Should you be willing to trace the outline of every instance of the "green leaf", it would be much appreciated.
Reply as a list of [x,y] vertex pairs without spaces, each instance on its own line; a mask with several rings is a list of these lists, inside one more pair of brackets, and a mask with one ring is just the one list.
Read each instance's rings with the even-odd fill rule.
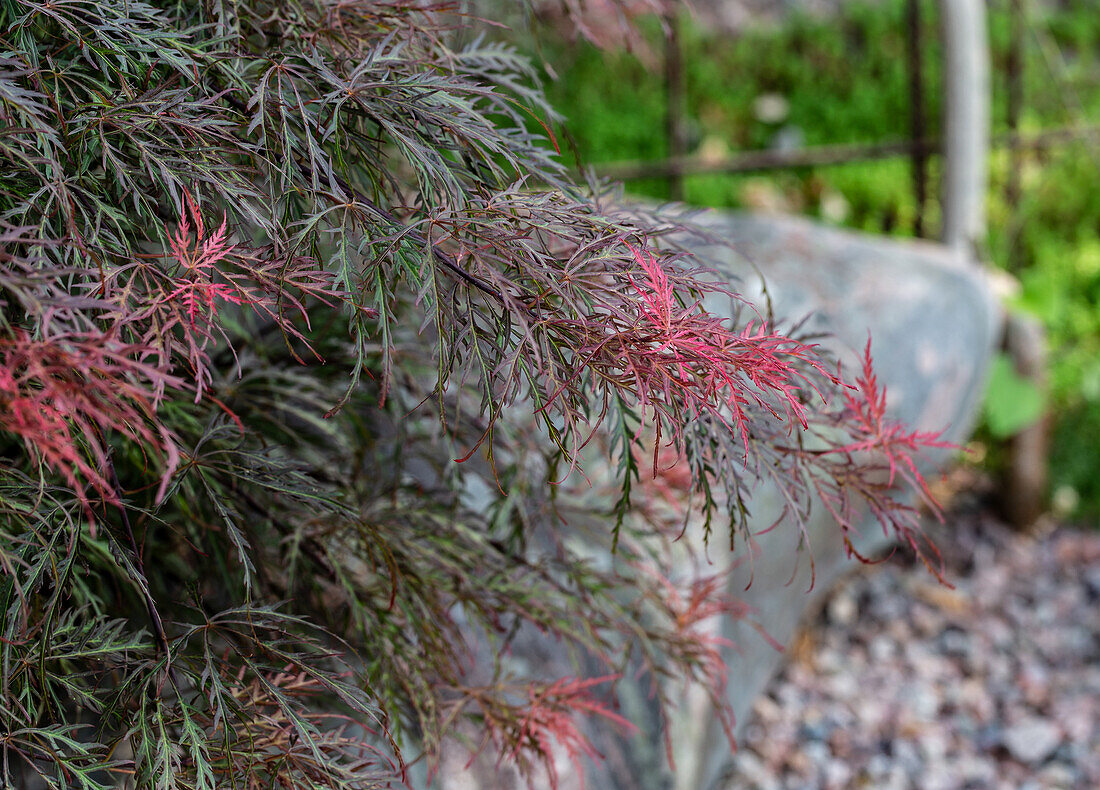
[[985,396],[984,411],[985,420],[992,434],[998,438],[1010,437],[1037,421],[1042,415],[1046,406],[1046,397],[1042,390],[1034,383],[1017,374],[1010,358],[1002,353],[993,360]]

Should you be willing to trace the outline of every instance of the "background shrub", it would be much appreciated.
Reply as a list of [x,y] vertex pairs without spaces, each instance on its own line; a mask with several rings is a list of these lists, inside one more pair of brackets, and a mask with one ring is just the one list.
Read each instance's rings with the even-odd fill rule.
[[[472,750],[489,748],[527,772],[552,769],[551,748],[577,759],[592,753],[577,723],[585,715],[625,728],[609,688],[626,667],[648,674],[666,704],[665,677],[698,681],[718,698],[724,668],[699,623],[732,607],[706,581],[663,578],[660,557],[681,527],[632,515],[632,491],[670,455],[707,518],[724,509],[735,532],[747,519],[743,498],[761,468],[785,483],[795,524],[816,494],[846,521],[861,502],[919,550],[913,509],[890,500],[885,471],[926,493],[911,454],[936,439],[889,424],[869,365],[846,387],[816,350],[753,314],[734,324],[702,311],[700,295],[723,286],[703,280],[682,247],[683,223],[620,206],[604,186],[573,183],[540,119],[555,121],[526,59],[480,35],[468,19],[406,0],[204,3],[2,0],[0,16],[0,592],[4,601],[0,665],[1,764],[6,784],[103,789],[128,776],[139,788],[378,787],[400,780],[411,757],[437,758],[443,737],[473,730]],[[543,634],[606,668],[594,677],[523,677],[504,658],[521,627]],[[589,443],[605,448],[613,490],[597,501],[584,551],[563,517],[582,520],[584,503],[553,498]],[[801,429],[830,439],[809,455],[792,438]]]

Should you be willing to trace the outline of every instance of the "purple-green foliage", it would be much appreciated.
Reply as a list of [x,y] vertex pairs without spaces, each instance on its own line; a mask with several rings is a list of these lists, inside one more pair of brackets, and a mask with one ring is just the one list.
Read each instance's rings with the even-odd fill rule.
[[[592,692],[628,666],[703,683],[717,695],[724,668],[698,622],[733,606],[659,574],[662,547],[675,536],[631,516],[631,488],[655,476],[658,450],[686,468],[690,497],[710,516],[725,508],[733,531],[746,525],[745,495],[760,474],[780,480],[795,522],[819,494],[847,528],[860,501],[916,546],[912,511],[889,498],[887,471],[923,489],[909,455],[932,438],[889,426],[870,370],[849,391],[815,348],[752,318],[736,327],[699,306],[710,285],[692,268],[682,221],[620,207],[606,188],[575,183],[557,159],[553,139],[527,128],[531,115],[553,120],[526,61],[507,46],[477,37],[469,19],[413,1],[171,3],[3,0],[0,12],[0,412],[0,591],[5,601],[0,661],[3,778],[18,785],[31,773],[58,787],[109,788],[128,775],[142,788],[379,787],[399,780],[405,763],[469,722],[490,736],[489,747],[530,775],[559,747],[575,759],[590,753],[575,716],[628,725]],[[602,539],[619,561],[598,566],[572,552],[548,491],[598,432],[618,478]],[[499,661],[522,623],[606,664],[600,678],[513,678]],[[494,669],[488,682],[470,680],[475,639],[493,651],[475,660]],[[468,503],[477,476],[496,492],[486,508]],[[832,443],[805,450],[806,430]]]

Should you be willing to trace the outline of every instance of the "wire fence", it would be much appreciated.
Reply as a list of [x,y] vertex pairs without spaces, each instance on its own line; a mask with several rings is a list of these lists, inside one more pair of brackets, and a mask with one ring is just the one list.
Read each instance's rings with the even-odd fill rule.
[[[813,168],[904,157],[910,159],[913,196],[917,211],[913,231],[918,238],[928,235],[929,170],[931,158],[942,154],[942,141],[929,127],[927,102],[929,91],[925,75],[926,25],[921,0],[906,0],[906,64],[910,111],[909,138],[866,143],[825,145],[793,149],[770,149],[743,151],[715,159],[688,153],[686,69],[678,13],[669,13],[665,20],[664,76],[667,100],[665,131],[669,156],[660,160],[614,162],[597,167],[599,174],[621,181],[651,178],[667,179],[672,200],[683,200],[685,177],[707,174],[733,174]],[[1007,98],[1005,124],[1007,131],[991,136],[990,149],[1007,149],[1010,160],[1009,177],[1005,186],[1005,201],[1012,215],[1017,214],[1022,192],[1020,173],[1025,152],[1057,148],[1078,141],[1100,144],[1100,125],[1087,123],[1071,92],[1061,99],[1075,122],[1030,133],[1020,132],[1020,120],[1024,109],[1025,37],[1030,33],[1036,36],[1047,69],[1057,78],[1061,53],[1028,20],[1027,0],[990,0],[1004,3],[1010,17],[1009,44],[1003,59],[1006,68],[994,77],[1004,79]],[[1018,272],[1022,265],[1017,244],[1009,244],[1008,270]],[[1018,234],[1020,222],[1010,223]]]

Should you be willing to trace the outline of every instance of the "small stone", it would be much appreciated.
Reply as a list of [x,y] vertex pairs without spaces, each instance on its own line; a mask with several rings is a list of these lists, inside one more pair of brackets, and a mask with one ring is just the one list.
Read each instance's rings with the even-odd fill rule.
[[905,790],[914,786],[913,785],[906,773],[905,769],[900,766],[894,766],[891,770],[885,781],[879,786],[880,790]]
[[799,739],[805,741],[823,741],[828,737],[830,730],[826,722],[820,720],[812,723],[804,723],[799,729]]
[[800,688],[790,683],[781,685],[776,695],[778,699],[779,707],[784,710],[797,710],[801,708],[804,702],[805,692]]
[[984,617],[981,623],[982,632],[990,639],[994,648],[1000,650],[1009,650],[1012,646],[1015,637],[1015,633],[1012,627],[999,616]]
[[1085,744],[1090,742],[1094,737],[1097,724],[1096,720],[1100,710],[1094,710],[1089,697],[1079,697],[1074,699],[1064,699],[1055,704],[1052,712],[1053,718],[1059,722],[1069,740]]
[[915,746],[909,740],[899,740],[894,746],[894,756],[898,765],[912,775],[917,775],[923,767],[923,762]]
[[885,635],[879,634],[872,638],[868,646],[868,652],[872,660],[876,662],[884,662],[890,659],[894,656],[896,649],[896,645],[894,641]]
[[823,741],[812,741],[804,745],[803,751],[812,764],[819,768],[827,763],[831,756],[829,747]]
[[773,743],[772,739],[767,738],[767,731],[760,723],[754,723],[746,726],[744,737],[745,741],[749,743],[755,744],[757,749],[766,748]]
[[824,772],[825,785],[829,788],[845,788],[849,786],[849,782],[852,776],[852,772],[848,765],[842,760],[832,759],[826,764]]
[[849,626],[854,623],[858,614],[858,605],[850,590],[844,589],[837,593],[830,601],[828,607],[828,616],[833,623],[843,626]]
[[1040,719],[1028,719],[1006,729],[1003,735],[1003,743],[1013,758],[1023,763],[1031,765],[1040,763],[1052,754],[1058,747],[1062,740],[1062,734],[1059,728],[1050,722]]
[[834,757],[842,759],[847,759],[851,758],[852,752],[852,736],[848,729],[842,728],[836,728],[828,737],[827,742]]
[[959,785],[958,777],[940,760],[931,760],[924,768],[920,776],[920,784],[921,790],[955,790]]
[[994,722],[980,728],[975,737],[975,744],[981,751],[991,751],[1002,745],[1004,738],[1004,732],[1001,726]]
[[1054,660],[1060,660],[1067,656],[1075,656],[1086,662],[1092,662],[1100,659],[1100,640],[1091,629],[1081,626],[1072,626],[1065,629],[1059,640],[1060,655],[1053,655]]
[[867,698],[859,701],[856,705],[856,715],[859,722],[870,732],[876,732],[880,729],[887,716],[887,706],[882,702],[873,698]]
[[845,667],[845,661],[839,651],[827,648],[819,651],[816,657],[816,669],[823,674],[830,675],[840,672]]
[[886,756],[879,754],[874,754],[868,761],[865,770],[866,774],[872,779],[880,779],[888,774],[891,768],[890,761]]
[[967,785],[971,785],[983,787],[990,785],[997,776],[997,770],[995,764],[990,760],[975,756],[964,756],[955,762],[955,770],[960,779]]
[[1017,685],[1022,690],[1025,701],[1033,707],[1040,707],[1046,702],[1049,696],[1050,682],[1049,672],[1040,664],[1033,662],[1029,662],[1022,667],[1017,679]]
[[952,716],[952,720],[957,737],[964,740],[971,741],[976,732],[977,728],[976,722],[971,715],[956,712]]
[[814,770],[813,764],[804,752],[800,751],[795,751],[789,757],[785,765],[796,775],[804,779],[808,778]]
[[949,627],[942,632],[939,638],[939,642],[942,650],[945,655],[958,658],[966,657],[971,651],[971,641],[966,632],[959,628],[955,627]]
[[763,695],[754,702],[754,710],[756,714],[762,721],[767,722],[776,721],[781,717],[782,709],[769,695]]
[[830,679],[828,686],[829,691],[834,699],[845,700],[854,698],[858,696],[860,692],[860,685],[858,679],[853,675],[846,673],[840,673]]
[[756,756],[749,752],[745,752],[738,758],[737,765],[739,773],[739,778],[747,782],[748,786],[758,790],[777,790],[780,786],[779,782]]
[[937,762],[942,762],[948,750],[948,745],[945,737],[935,730],[931,730],[922,734],[918,741],[918,745],[921,752],[930,763]]
[[985,668],[987,676],[991,685],[1007,686],[1011,686],[1013,675],[1012,660],[1006,655],[997,653],[987,656]]
[[937,633],[943,628],[944,620],[941,614],[937,611],[928,606],[919,603],[914,606],[910,616],[913,624],[917,632],[925,636],[931,636]]
[[933,720],[939,711],[941,705],[941,701],[935,689],[924,683],[918,682],[907,685],[903,690],[901,698],[903,704],[911,716],[919,720],[928,721]]
[[1094,599],[1100,598],[1100,566],[1090,567],[1085,569],[1083,579],[1085,583],[1089,596]]
[[[887,622],[886,631],[890,639],[897,645],[904,644],[911,638],[912,630],[904,619],[882,618]],[[898,617],[903,616],[899,613]]]
[[753,114],[758,121],[774,125],[780,123],[788,117],[790,109],[789,101],[785,96],[775,93],[766,93],[758,96],[754,101],[752,106]]
[[1052,790],[1069,790],[1076,786],[1077,779],[1073,770],[1061,763],[1053,763],[1042,770],[1038,776],[1043,787]]

